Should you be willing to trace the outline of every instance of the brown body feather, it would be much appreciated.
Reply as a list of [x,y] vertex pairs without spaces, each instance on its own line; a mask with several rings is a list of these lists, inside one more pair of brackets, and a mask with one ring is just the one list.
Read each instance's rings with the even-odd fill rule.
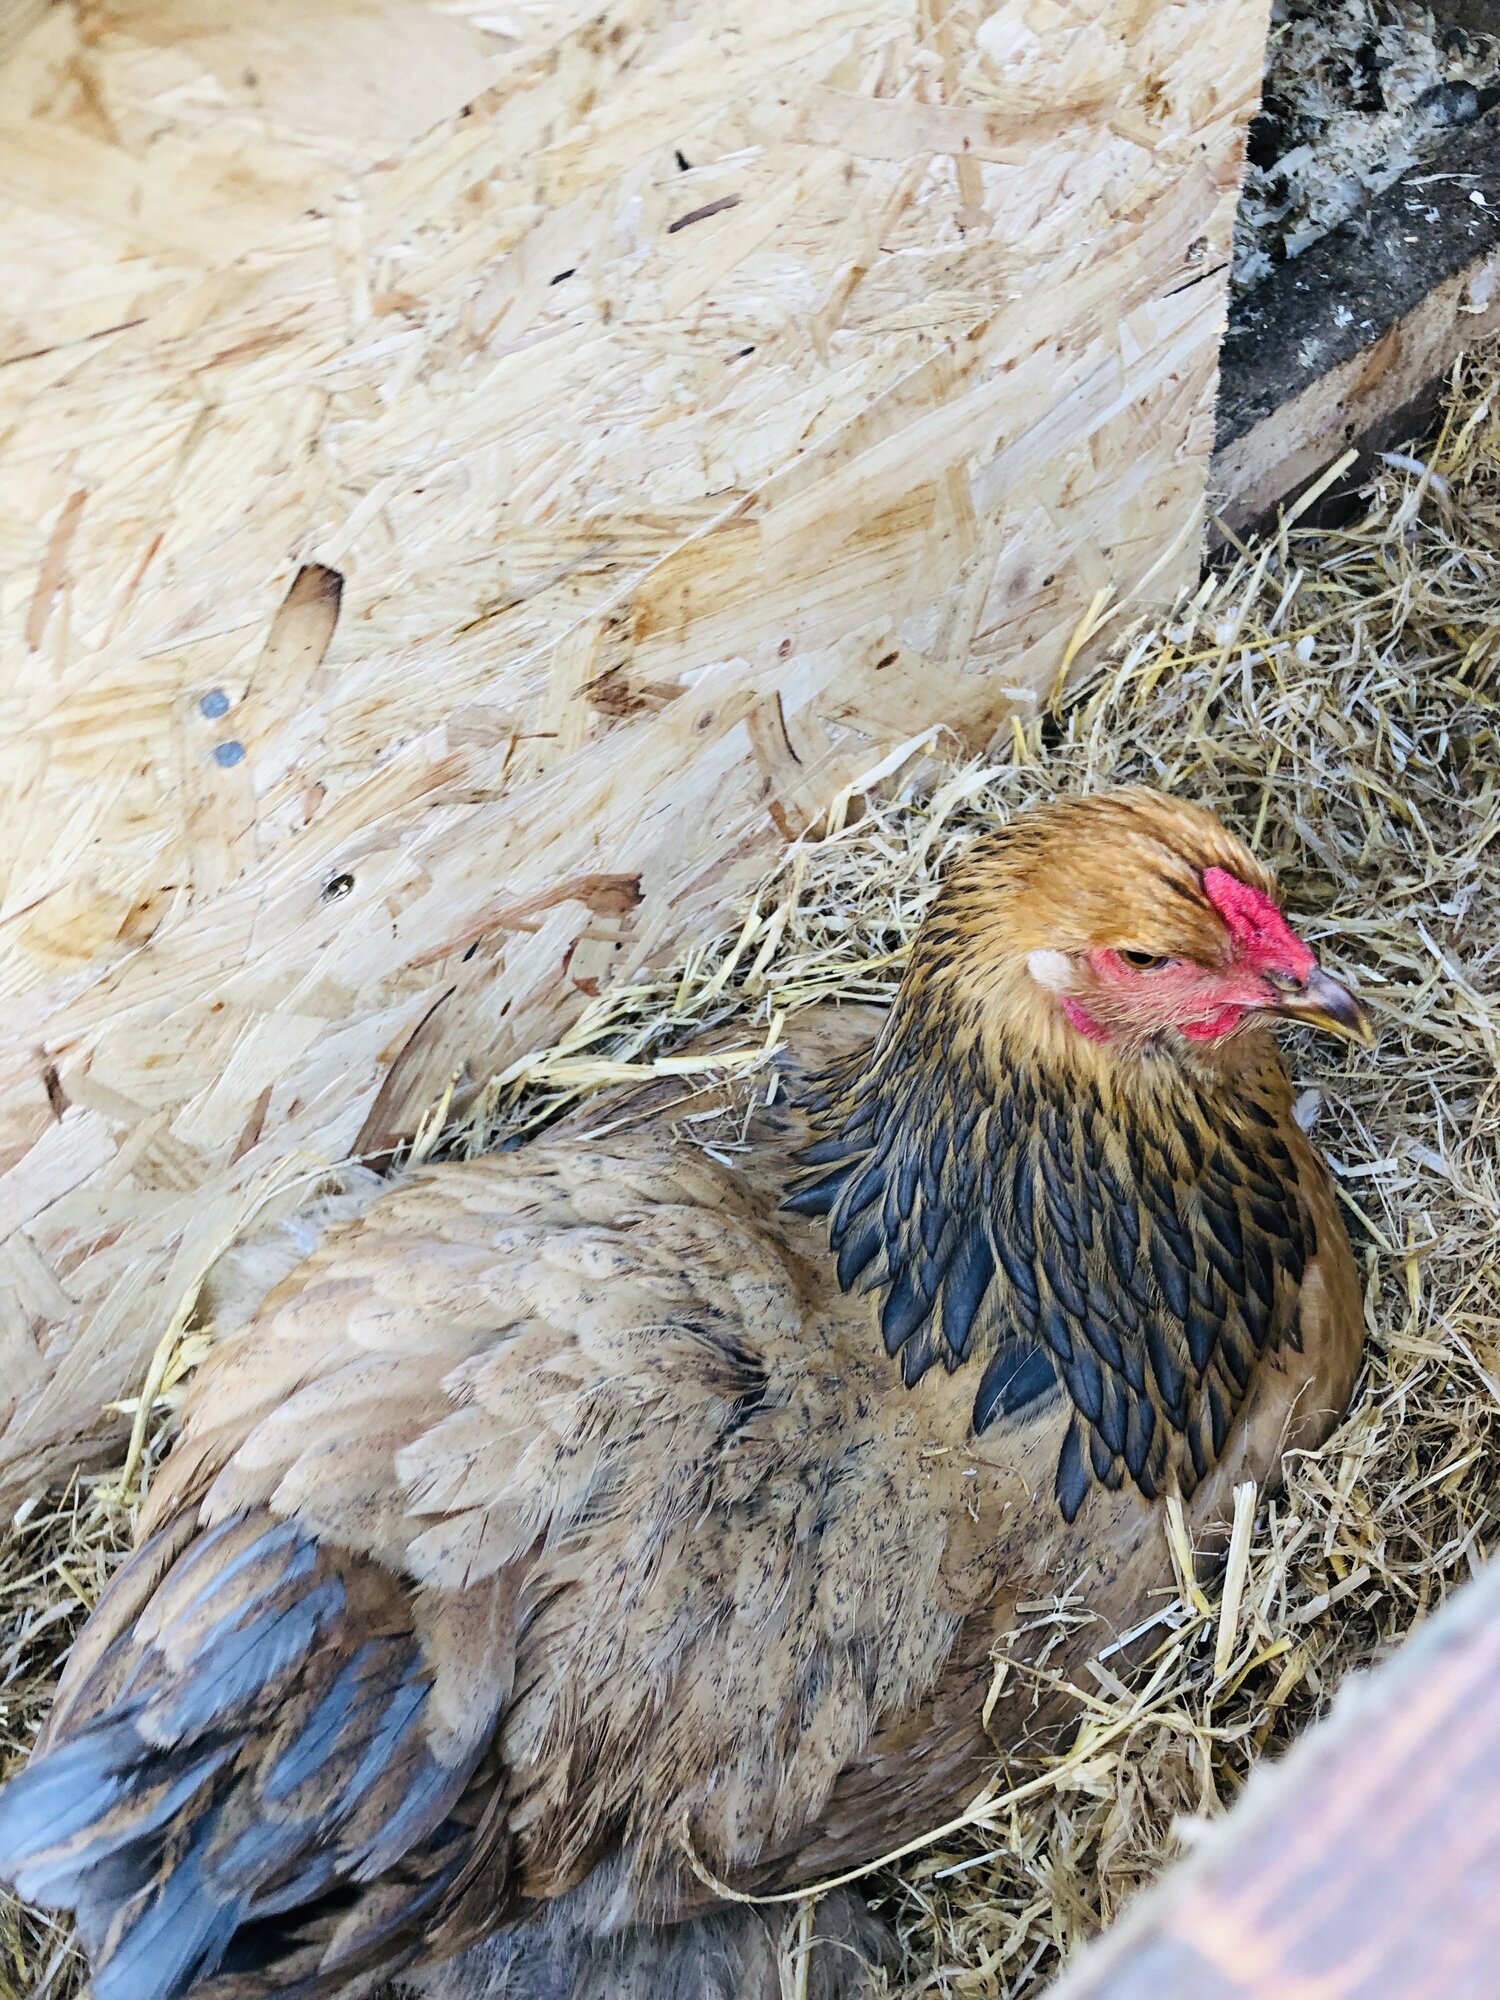
[[[1169,1578],[1162,1502],[1179,1489],[1201,1545],[1226,1521],[1237,1481],[1274,1482],[1283,1452],[1325,1436],[1354,1381],[1363,1324],[1353,1265],[1325,1171],[1296,1125],[1275,1045],[1256,1027],[1211,1048],[1107,1049],[1068,1032],[1023,977],[1020,943],[990,940],[1016,884],[1050,949],[1032,865],[1064,865],[1033,828],[1039,859],[1003,842],[956,873],[925,930],[891,1016],[860,1008],[803,1017],[733,1167],[680,1141],[651,1093],[507,1156],[418,1171],[327,1237],[205,1365],[143,1521],[144,1545],[106,1595],[73,1655],[35,1771],[58,1770],[59,1831],[17,1871],[24,1888],[75,1905],[103,2000],[201,1987],[222,2000],[333,1992],[366,1973],[469,1957],[425,1976],[428,1993],[710,1993],[708,1951],[727,1952],[724,1993],[760,1991],[721,1925],[627,1946],[631,1930],[708,1913],[714,1900],[683,1854],[750,1890],[792,1887],[869,1858],[953,1812],[983,1779],[994,1744],[1041,1742],[1061,1711],[1015,1692],[980,1726],[993,1648],[1016,1622],[1016,1602],[1065,1589],[1093,1615],[1069,1644],[1079,1659],[1137,1620]],[[1213,821],[1170,830],[1254,868]],[[68,1818],[70,1755],[99,1800]],[[177,1940],[147,1985],[134,1970]]]

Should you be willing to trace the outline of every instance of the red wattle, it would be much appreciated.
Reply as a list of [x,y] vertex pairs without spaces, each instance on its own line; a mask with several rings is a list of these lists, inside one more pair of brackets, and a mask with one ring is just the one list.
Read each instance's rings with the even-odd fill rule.
[[1183,1024],[1181,1031],[1188,1039],[1207,1041],[1219,1039],[1234,1031],[1240,1025],[1246,1010],[1239,1005],[1227,1005],[1214,1014],[1199,1021]]

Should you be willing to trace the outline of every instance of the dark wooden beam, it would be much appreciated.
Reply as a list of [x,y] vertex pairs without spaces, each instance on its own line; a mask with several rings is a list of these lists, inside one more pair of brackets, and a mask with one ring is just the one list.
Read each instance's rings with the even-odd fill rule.
[[1462,1590],[1404,1647],[1376,1671],[1345,1685],[1329,1718],[1312,1729],[1283,1761],[1256,1774],[1239,1803],[1193,1855],[1150,1892],[1052,1988],[1051,2000],[1494,2000],[1500,1993],[1500,1571],[1499,1564]]
[[1325,518],[1367,474],[1371,456],[1422,433],[1431,420],[1455,357],[1500,328],[1500,109],[1455,132],[1440,159],[1410,172],[1360,214],[1234,305],[1222,353],[1217,439],[1211,482],[1211,506],[1236,534],[1261,526],[1352,446],[1362,459],[1322,504]]
[[1493,36],[1500,36],[1500,0],[1442,0],[1440,11],[1443,26],[1462,28]]

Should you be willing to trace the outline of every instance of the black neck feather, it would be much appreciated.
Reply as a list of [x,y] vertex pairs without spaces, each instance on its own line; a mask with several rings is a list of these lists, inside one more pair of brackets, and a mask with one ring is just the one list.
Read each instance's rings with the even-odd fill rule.
[[1187,1493],[1219,1455],[1262,1353],[1296,1334],[1296,1293],[1317,1241],[1275,1107],[1280,1072],[1230,1085],[1197,1077],[1167,1055],[1139,1062],[1129,1088],[1106,1096],[1094,1082],[1027,1062],[995,1063],[963,1024],[929,1018],[904,994],[876,1045],[818,1078],[810,1102],[816,1132],[786,1206],[828,1220],[840,1287],[877,1294],[880,1330],[910,1389],[940,1360],[950,1372],[973,1360],[980,1369],[971,1421],[977,1433],[999,1421],[1026,1422],[1067,1397],[1074,1413],[1057,1469],[1056,1499],[1072,1521],[1094,1481],[1115,1490],[1128,1478],[1150,1499],[1175,1482]]

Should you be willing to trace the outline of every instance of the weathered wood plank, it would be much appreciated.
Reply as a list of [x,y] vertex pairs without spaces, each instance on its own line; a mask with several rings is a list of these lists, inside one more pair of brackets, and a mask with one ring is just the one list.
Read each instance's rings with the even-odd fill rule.
[[1260,524],[1353,445],[1362,455],[1339,490],[1347,491],[1367,475],[1370,455],[1422,433],[1436,407],[1441,387],[1459,353],[1500,329],[1500,110],[1453,136],[1440,161],[1414,169],[1367,207],[1353,227],[1341,229],[1280,270],[1232,311],[1225,345],[1210,503],[1236,533]]
[[1463,1590],[1387,1663],[1344,1687],[1329,1718],[1309,1732],[1279,1764],[1256,1773],[1240,1802],[1194,1854],[1153,1890],[1052,1989],[1054,2000],[1491,2000],[1500,1988],[1500,1567],[1493,1567]]

